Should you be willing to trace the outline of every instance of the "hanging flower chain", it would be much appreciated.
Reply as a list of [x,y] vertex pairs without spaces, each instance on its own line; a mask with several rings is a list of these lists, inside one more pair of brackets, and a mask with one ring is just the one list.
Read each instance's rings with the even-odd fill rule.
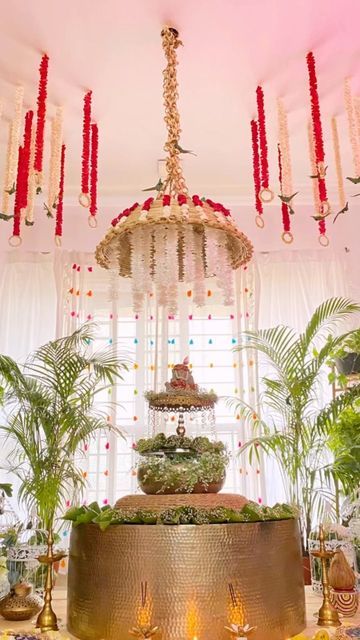
[[60,176],[59,183],[58,198],[56,212],[55,237],[55,241],[58,246],[61,246],[62,231],[63,217],[63,206],[64,184],[64,175],[65,159],[66,147],[64,143],[61,148]]
[[21,209],[26,209],[28,201],[29,172],[30,168],[31,144],[32,130],[33,114],[31,110],[26,113],[25,120],[24,138],[23,147],[23,169],[22,184],[21,205]]
[[34,169],[35,147],[35,138],[36,130],[35,125],[33,120],[31,135],[30,160],[29,174],[28,183],[28,188],[27,205],[25,219],[26,217],[26,224],[31,225],[34,223],[34,214],[36,194],[37,187],[36,186],[36,178]]
[[60,172],[62,145],[63,113],[63,108],[57,107],[55,116],[52,121],[51,126],[51,149],[50,156],[49,179],[48,202],[48,206],[50,210],[56,207],[58,196]]
[[[313,195],[316,215],[312,217],[318,222],[319,234],[320,232],[319,243],[326,247],[329,243],[328,239],[326,236],[326,222],[324,217],[320,215],[321,207],[321,203],[319,189],[319,182],[316,178],[313,181]],[[316,162],[314,140],[313,135],[313,131],[311,123],[309,121],[308,126],[308,137],[309,153],[310,163],[312,175],[315,175],[316,169]]]
[[350,142],[352,150],[353,162],[354,170],[355,174],[355,178],[360,178],[360,158],[359,139],[357,134],[353,100],[351,89],[350,79],[346,77],[344,85],[344,96],[345,106],[347,117],[348,123],[348,127]]
[[44,135],[46,112],[47,86],[48,74],[48,66],[49,60],[48,56],[44,54],[41,61],[39,70],[40,74],[39,83],[37,103],[37,120],[35,144],[35,150],[34,169],[38,176],[38,182],[40,187],[41,179],[40,174],[42,173],[43,163]]
[[23,86],[18,86],[15,91],[14,110],[14,117],[9,127],[9,132],[6,163],[2,201],[2,214],[8,214],[10,205],[10,196],[15,190],[15,183],[16,177],[21,124],[24,92]]
[[256,90],[258,118],[258,135],[260,151],[261,184],[261,188],[259,196],[263,203],[271,202],[274,196],[272,191],[269,187],[269,177],[268,154],[265,113],[263,88],[259,85]]
[[258,126],[256,121],[252,119],[251,124],[252,143],[253,163],[253,175],[255,194],[255,207],[257,214],[255,221],[258,227],[263,228],[264,226],[264,221],[262,217],[263,211],[263,206],[262,202],[260,198],[261,182],[260,169],[260,160],[258,142]]
[[87,208],[90,206],[89,187],[90,156],[91,132],[91,113],[92,91],[88,91],[84,96],[83,115],[83,135],[82,158],[81,183],[81,193],[79,197],[79,201],[81,205]]
[[180,126],[180,118],[177,105],[178,91],[178,86],[176,68],[178,63],[177,61],[176,50],[181,43],[178,36],[178,32],[174,28],[165,27],[162,32],[162,40],[163,48],[167,61],[167,65],[163,73],[164,78],[163,83],[163,92],[165,112],[164,118],[168,132],[167,142],[165,143],[164,148],[168,155],[166,162],[167,177],[162,190],[168,189],[169,193],[174,195],[179,194],[187,194],[188,191],[182,171],[179,156],[181,150],[179,145],[181,129]]
[[344,187],[343,173],[342,168],[341,159],[339,138],[337,126],[337,122],[334,116],[331,121],[332,131],[332,135],[334,152],[336,171],[338,187],[338,191],[339,205],[341,209],[345,207],[346,203],[346,199]]
[[98,211],[97,206],[97,191],[98,169],[98,124],[91,124],[91,160],[90,183],[90,212],[91,216],[95,217]]

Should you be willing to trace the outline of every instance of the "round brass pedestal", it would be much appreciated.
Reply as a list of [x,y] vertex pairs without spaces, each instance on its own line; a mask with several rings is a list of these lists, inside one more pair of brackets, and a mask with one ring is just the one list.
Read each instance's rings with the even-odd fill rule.
[[126,640],[129,636],[128,630],[138,624],[141,605],[141,582],[147,582],[148,601],[152,606],[151,624],[159,626],[159,631],[155,638],[162,640],[191,640],[195,636],[201,640],[228,640],[229,634],[223,628],[231,620],[229,582],[233,585],[237,597],[241,600],[246,622],[257,627],[252,640],[284,640],[300,632],[305,626],[305,612],[302,564],[298,524],[294,519],[285,521],[194,526],[190,525],[111,525],[104,533],[94,524],[82,525],[72,530],[69,560],[68,593],[68,627],[70,632],[83,640]]

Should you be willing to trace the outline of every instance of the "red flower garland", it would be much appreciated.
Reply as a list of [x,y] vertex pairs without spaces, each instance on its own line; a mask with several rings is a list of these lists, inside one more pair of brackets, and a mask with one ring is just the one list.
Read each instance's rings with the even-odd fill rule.
[[[282,220],[284,233],[289,233],[291,224],[290,223],[290,217],[288,204],[282,200]],[[283,195],[282,188],[282,164],[280,144],[278,144],[278,157],[279,175],[279,179],[280,189],[281,195]]]
[[258,216],[261,216],[263,213],[263,206],[262,202],[260,198],[261,182],[260,165],[260,161],[258,141],[258,126],[256,120],[251,120],[252,147],[253,157],[253,175],[255,194],[255,206]]
[[65,144],[62,144],[61,153],[60,177],[59,184],[59,188],[57,205],[56,212],[55,234],[55,238],[59,238],[61,243],[62,232],[63,218],[63,207],[64,185],[64,174],[65,160],[66,148]]
[[48,56],[44,54],[41,61],[39,70],[40,74],[39,83],[37,103],[37,122],[35,142],[34,170],[39,173],[42,173],[44,141],[44,134],[46,111],[47,88],[48,74],[48,66],[49,60]]
[[[320,201],[323,206],[322,211],[317,213],[320,215],[328,212],[329,208],[325,178],[325,170],[324,166],[325,156],[320,109],[315,62],[314,54],[310,52],[306,56],[308,71],[311,106],[312,124],[314,144],[314,151],[316,166],[319,195]],[[324,219],[319,221],[319,227],[320,235],[325,235],[326,229],[326,224]]]
[[262,87],[258,86],[256,90],[258,117],[258,134],[260,149],[261,177],[261,184],[262,188],[267,189],[269,188],[269,178],[268,155],[265,114],[264,99],[264,95]]
[[89,180],[90,158],[90,148],[91,126],[91,109],[92,91],[88,91],[84,96],[83,115],[83,137],[82,160],[81,185],[81,190],[82,194],[89,194]]
[[96,216],[98,210],[97,207],[97,191],[98,169],[98,124],[91,124],[91,161],[90,184],[90,207],[89,211],[92,216]]
[[13,226],[13,237],[20,237],[21,213],[22,203],[24,200],[24,187],[23,183],[24,169],[23,171],[24,163],[24,150],[22,146],[19,146],[18,157],[16,188],[14,207]]

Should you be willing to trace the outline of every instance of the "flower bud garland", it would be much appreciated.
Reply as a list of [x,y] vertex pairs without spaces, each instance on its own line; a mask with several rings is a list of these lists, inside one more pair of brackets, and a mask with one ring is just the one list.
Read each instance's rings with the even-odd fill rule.
[[325,157],[320,110],[315,61],[313,53],[309,52],[306,57],[308,69],[312,124],[313,134],[313,140],[315,160],[315,171],[311,178],[318,181],[318,187],[320,202],[319,216],[327,216],[330,212],[330,206],[327,198],[327,194],[325,178],[326,171],[325,162]]
[[55,116],[52,120],[51,125],[50,161],[49,172],[49,176],[48,199],[47,203],[50,211],[54,208],[56,208],[58,198],[61,162],[62,148],[63,122],[63,111],[62,107],[57,107]]
[[48,66],[49,60],[48,56],[44,54],[41,61],[39,71],[40,74],[37,103],[37,121],[35,143],[35,149],[34,168],[37,178],[38,186],[41,187],[42,177],[44,142],[44,136],[46,112],[47,89],[48,75]]
[[359,140],[356,129],[356,124],[353,100],[351,89],[350,79],[346,77],[344,85],[344,94],[345,108],[347,116],[348,124],[349,137],[352,150],[354,173],[355,171],[355,177],[360,177],[360,155]]
[[94,123],[91,126],[91,159],[90,182],[90,206],[89,210],[92,217],[96,216],[98,210],[97,205],[97,192],[98,170],[98,125]]
[[91,113],[92,91],[88,91],[84,96],[83,115],[83,134],[82,157],[81,184],[81,193],[79,197],[79,201],[81,205],[87,208],[90,206],[89,187],[90,159],[91,131]]
[[261,189],[259,193],[259,196],[263,203],[271,202],[274,196],[273,192],[269,187],[269,176],[268,155],[268,151],[266,129],[265,109],[264,102],[264,95],[262,87],[258,86],[256,90],[258,118],[258,136],[260,151],[261,182]]
[[21,211],[22,203],[24,198],[23,191],[23,177],[24,173],[23,169],[24,163],[23,147],[19,145],[18,156],[16,185],[14,209],[13,222],[13,235],[9,240],[9,244],[14,247],[21,245],[21,237],[20,233],[21,223]]
[[14,116],[9,128],[7,152],[2,201],[2,213],[6,215],[9,213],[10,201],[10,195],[14,192],[17,168],[19,143],[20,137],[22,115],[24,91],[23,86],[18,86],[15,91],[14,108]]
[[30,168],[31,146],[32,129],[33,117],[33,111],[29,110],[26,114],[25,119],[24,137],[23,146],[23,160],[21,184],[21,209],[24,216],[25,215],[28,199],[29,174]]
[[339,138],[336,118],[334,116],[331,121],[333,146],[338,187],[339,206],[342,210],[346,204],[346,199],[344,187],[343,173],[342,168],[341,159]]
[[61,246],[62,233],[63,219],[63,206],[64,184],[64,175],[65,161],[66,147],[63,143],[61,148],[60,169],[60,174],[59,183],[57,204],[56,211],[55,234],[55,243],[59,246]]
[[31,226],[34,222],[34,214],[36,194],[37,189],[35,172],[33,167],[34,163],[35,153],[35,135],[36,131],[35,126],[33,121],[31,136],[30,163],[28,181],[27,207],[26,209],[25,216],[26,224]]
[[[326,235],[326,225],[325,218],[319,215],[319,212],[321,207],[321,203],[319,191],[319,185],[318,180],[313,179],[313,195],[316,215],[312,217],[318,221],[319,233],[320,233],[319,242],[325,246],[327,246],[328,242]],[[315,175],[316,167],[316,161],[314,144],[313,131],[312,126],[310,121],[308,124],[308,137],[309,155],[311,170],[312,175]],[[321,240],[322,236],[325,239]]]
[[278,135],[281,157],[282,179],[283,196],[289,197],[293,194],[292,171],[290,149],[290,144],[287,115],[282,100],[278,98],[277,108],[278,106]]
[[255,194],[255,207],[257,214],[255,220],[257,225],[261,228],[264,226],[264,221],[262,217],[263,213],[263,206],[262,202],[260,198],[261,182],[260,167],[260,161],[258,141],[258,126],[256,121],[252,119],[251,124],[252,145],[253,163],[253,175]]
[[[290,244],[293,240],[293,236],[290,230],[291,226],[289,208],[289,204],[282,199],[281,202],[282,220],[283,228],[282,239],[284,243]],[[280,192],[282,197],[284,196],[283,181],[283,175],[282,156],[280,144],[278,144],[278,158],[279,176]]]

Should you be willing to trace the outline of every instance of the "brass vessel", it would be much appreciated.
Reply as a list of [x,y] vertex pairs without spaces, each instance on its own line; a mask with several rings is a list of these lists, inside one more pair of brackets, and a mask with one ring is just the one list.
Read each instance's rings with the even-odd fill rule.
[[42,599],[37,595],[32,593],[32,587],[30,584],[20,583],[12,588],[9,594],[0,600],[0,614],[5,620],[12,621],[23,621],[31,619],[35,614],[39,612],[43,604]]
[[[211,640],[228,640],[228,633],[225,628],[230,621],[228,583],[232,583],[241,601],[246,621],[257,627],[252,633],[251,640],[284,640],[301,632],[305,627],[305,605],[299,528],[295,519],[282,521],[210,525],[112,525],[103,533],[96,524],[85,524],[73,529],[71,536],[68,582],[68,631],[82,640],[116,640],[128,638],[129,630],[140,625],[141,615],[141,602],[139,596],[139,585],[143,579],[147,581],[152,603],[152,624],[158,626],[161,640],[195,637]],[[189,637],[189,617],[192,630]],[[147,502],[151,496],[143,496]]]

